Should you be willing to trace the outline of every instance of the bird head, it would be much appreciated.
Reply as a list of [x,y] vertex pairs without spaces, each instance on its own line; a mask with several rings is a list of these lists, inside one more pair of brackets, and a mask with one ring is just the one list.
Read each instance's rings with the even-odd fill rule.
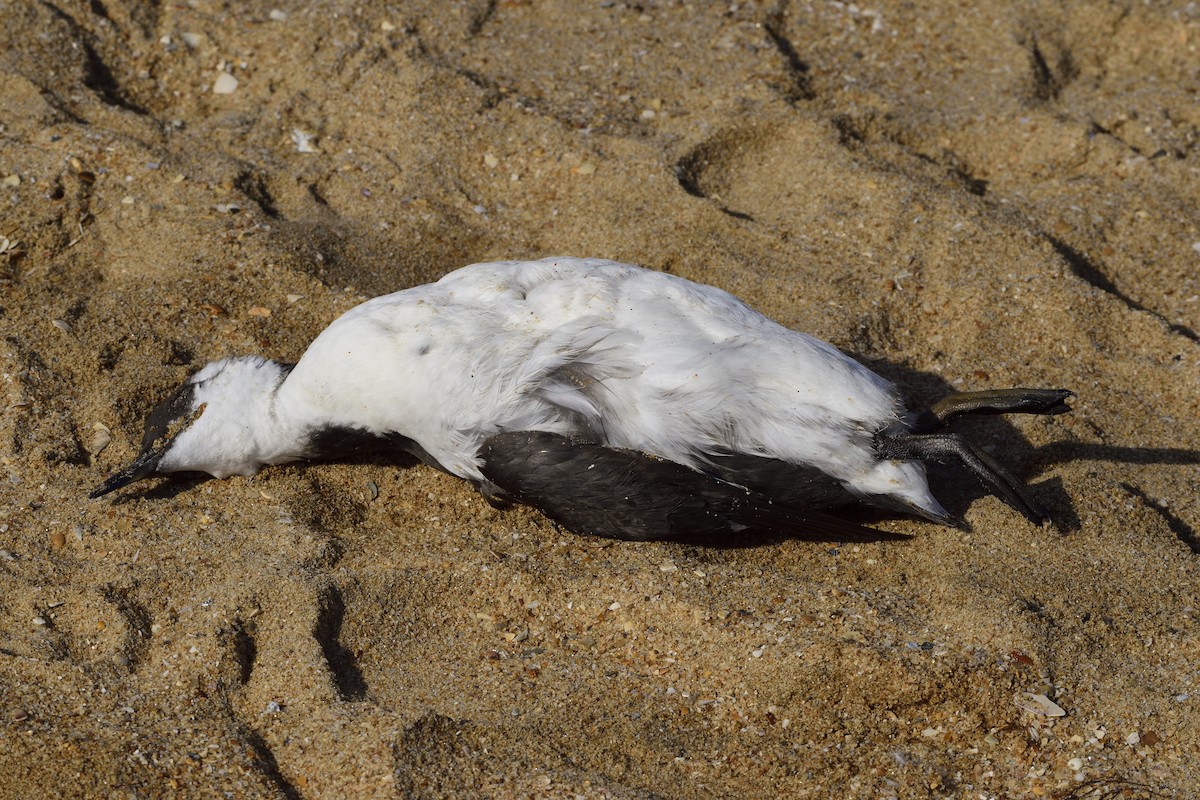
[[253,475],[263,463],[260,457],[274,394],[291,368],[259,357],[243,357],[212,362],[194,374],[150,414],[146,420],[140,454],[130,465],[114,474],[88,496],[95,499],[141,479],[181,472],[201,472],[220,478],[235,474]]

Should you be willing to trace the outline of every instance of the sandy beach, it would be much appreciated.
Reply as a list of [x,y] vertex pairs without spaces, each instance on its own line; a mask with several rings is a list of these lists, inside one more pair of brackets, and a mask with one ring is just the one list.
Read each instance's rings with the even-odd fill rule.
[[[0,5],[0,797],[181,798],[1192,798],[1200,764],[1200,18],[1194,3],[555,2],[538,0],[270,3],[11,0]],[[473,261],[598,255],[724,287],[783,324],[824,338],[898,384],[915,408],[954,390],[1036,385],[1076,391],[1071,415],[961,420],[955,428],[1026,480],[1058,524],[1037,529],[954,467],[931,468],[933,492],[970,526],[960,531],[894,515],[850,511],[858,522],[913,535],[907,542],[731,542],[729,547],[604,541],[562,532],[533,510],[494,511],[466,484],[404,458],[270,467],[252,479],[151,481],[95,501],[86,494],[137,454],[145,414],[206,361],[249,353],[294,362],[325,325],[364,299],[430,281]]]

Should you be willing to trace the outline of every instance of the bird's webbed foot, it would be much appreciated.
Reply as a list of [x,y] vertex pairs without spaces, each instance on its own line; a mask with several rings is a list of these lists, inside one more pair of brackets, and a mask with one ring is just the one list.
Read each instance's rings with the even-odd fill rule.
[[944,463],[955,461],[965,466],[995,495],[1035,524],[1044,525],[1050,522],[1049,512],[1028,493],[1026,487],[991,457],[977,450],[957,433],[895,433],[881,432],[875,436],[875,450],[881,458],[903,460],[932,460]]
[[939,430],[956,417],[964,414],[989,415],[1020,413],[1043,415],[1055,415],[1068,412],[1072,409],[1065,401],[1075,393],[1064,389],[1011,388],[962,392],[950,394],[919,414],[912,430],[917,434],[928,434]]

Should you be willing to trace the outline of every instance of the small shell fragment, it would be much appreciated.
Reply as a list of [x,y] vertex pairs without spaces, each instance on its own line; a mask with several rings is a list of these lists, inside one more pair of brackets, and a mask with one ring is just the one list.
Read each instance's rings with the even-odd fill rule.
[[212,88],[213,94],[232,94],[238,88],[238,81],[236,77],[226,72],[220,72],[214,81]]
[[321,151],[315,146],[315,136],[299,128],[292,130],[290,136],[296,147],[298,153],[317,153]]
[[270,317],[272,313],[271,310],[262,306],[253,306],[248,310],[248,314],[252,316],[256,316],[265,318]]
[[1061,717],[1066,715],[1066,711],[1043,694],[1037,694],[1022,691],[1014,695],[1014,704],[1021,709],[1041,716],[1054,717]]
[[112,438],[110,429],[101,422],[97,422],[92,425],[93,433],[89,447],[89,452],[93,457],[97,455],[105,449],[111,441]]

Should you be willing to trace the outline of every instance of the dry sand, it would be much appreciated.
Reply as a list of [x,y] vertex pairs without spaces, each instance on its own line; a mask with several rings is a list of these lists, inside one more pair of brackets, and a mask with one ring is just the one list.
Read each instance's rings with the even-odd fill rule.
[[[1193,3],[958,4],[521,2],[263,3],[11,0],[0,2],[0,280],[0,792],[6,796],[151,797],[1190,797],[1200,770],[1200,502],[1196,499],[1200,441],[1200,13]],[[609,256],[726,287],[787,325],[823,336],[900,383],[916,405],[955,387],[1066,386],[1079,393],[1071,416],[970,421],[958,427],[1029,481],[1062,525],[1040,531],[952,469],[934,471],[935,491],[972,525],[965,533],[900,518],[865,518],[913,540],[852,546],[797,540],[728,548],[602,542],[561,533],[532,511],[493,512],[465,485],[428,469],[383,462],[270,468],[254,479],[150,484],[95,502],[85,493],[136,453],[144,413],[206,360],[246,352],[294,360],[322,327],[363,298],[424,282],[471,261],[555,254]],[[1056,719],[1021,709],[1018,693],[1046,694],[1067,713]]]

